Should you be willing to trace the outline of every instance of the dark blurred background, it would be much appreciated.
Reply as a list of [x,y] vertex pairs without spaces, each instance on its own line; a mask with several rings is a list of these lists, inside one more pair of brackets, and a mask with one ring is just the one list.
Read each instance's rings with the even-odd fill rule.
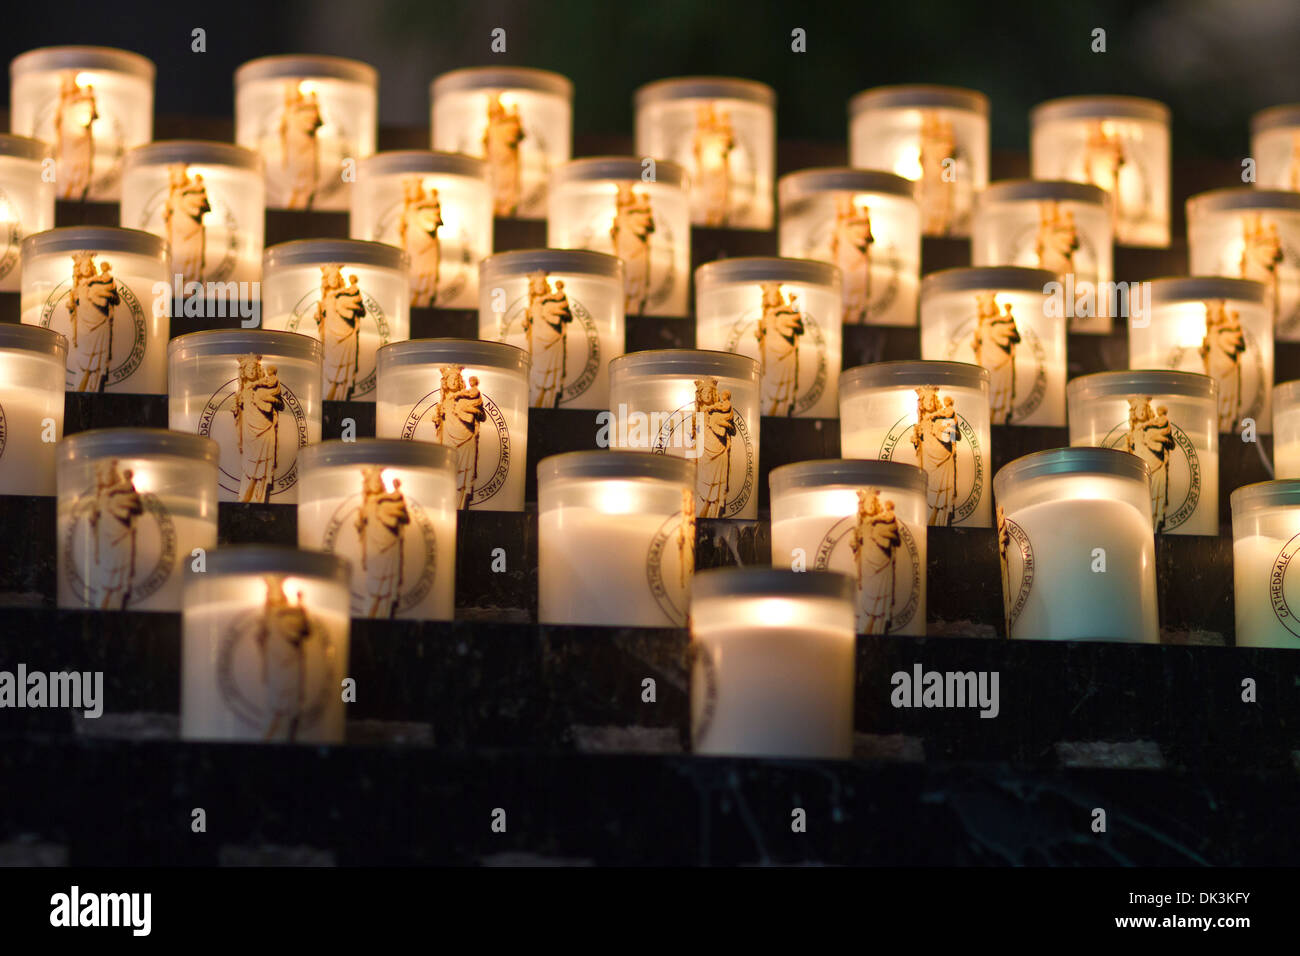
[[[161,4],[118,0],[62,0],[47,4],[9,4],[0,36],[0,54],[6,60],[33,46],[89,42],[132,49],[151,57],[158,66],[157,113],[228,117],[233,110],[232,72],[241,62],[260,55],[291,52],[329,53],[360,58],[381,69],[380,122],[387,126],[428,126],[428,81],[443,71],[462,66],[507,63],[556,69],[574,80],[576,135],[631,135],[633,90],[647,80],[690,73],[718,73],[756,78],[775,86],[779,96],[778,136],[784,140],[844,141],[847,99],[858,90],[885,83],[932,82],[970,86],[991,96],[994,149],[1026,151],[1028,108],[1049,97],[1080,93],[1127,93],[1161,99],[1174,109],[1174,149],[1179,157],[1237,158],[1247,153],[1249,114],[1262,107],[1300,99],[1300,0],[1105,0],[1072,4],[1053,0],[989,5],[973,0],[901,0],[895,3],[763,2],[756,0],[481,0],[326,0],[315,2],[229,0],[200,4]],[[499,26],[507,31],[507,53],[490,53],[490,32]],[[791,30],[806,30],[807,53],[791,53]],[[193,28],[206,30],[206,53],[190,52]],[[1106,53],[1094,53],[1092,31],[1105,29]]]

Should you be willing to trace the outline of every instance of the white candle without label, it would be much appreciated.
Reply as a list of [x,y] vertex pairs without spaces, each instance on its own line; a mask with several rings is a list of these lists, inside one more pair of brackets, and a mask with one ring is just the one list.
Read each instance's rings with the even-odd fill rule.
[[0,292],[20,291],[21,263],[21,242],[24,236],[55,228],[55,185],[43,175],[43,163],[54,155],[48,144],[32,138],[0,134]]
[[52,495],[56,493],[55,463],[57,442],[61,439],[64,415],[64,393],[66,340],[51,331],[22,325],[0,325],[0,494],[21,495]]
[[1293,480],[1276,480],[1239,487],[1233,492],[1231,500],[1234,545],[1235,639],[1236,646],[1300,648],[1300,576],[1296,573],[1293,559],[1300,548],[1300,482]]
[[1256,185],[1262,189],[1300,191],[1300,104],[1284,104],[1259,111],[1252,116],[1251,157],[1256,160]]

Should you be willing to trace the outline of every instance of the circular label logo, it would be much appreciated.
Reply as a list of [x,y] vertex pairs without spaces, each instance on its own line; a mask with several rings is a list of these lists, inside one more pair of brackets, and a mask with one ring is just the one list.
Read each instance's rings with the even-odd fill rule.
[[374,328],[380,346],[388,344],[390,331],[384,310],[371,294],[362,290],[360,297],[363,313],[359,316],[345,316],[330,308],[320,321],[317,316],[322,301],[320,288],[308,292],[298,300],[285,324],[285,330],[310,335],[322,341],[324,348],[324,375],[327,388],[326,400],[351,400],[372,393],[376,386],[377,373],[374,349],[361,349],[361,337],[364,327]]
[[648,584],[652,594],[672,626],[685,627],[687,620],[691,579],[694,571],[695,525],[694,519],[679,512],[665,520],[652,539],[646,562]]
[[[1169,419],[1162,406],[1151,407],[1150,400],[1129,399],[1141,403],[1130,420],[1116,425],[1100,440],[1101,447],[1122,449],[1137,455],[1146,463],[1149,471],[1153,521],[1156,533],[1169,532],[1183,524],[1193,516],[1200,498],[1201,488],[1201,467],[1195,446],[1189,436]],[[1145,411],[1144,417],[1138,417],[1136,411]]]
[[730,330],[723,351],[742,352],[741,344],[758,343],[757,354],[761,372],[761,415],[786,417],[802,415],[819,403],[826,389],[828,374],[825,336],[817,320],[808,312],[795,312],[779,305],[774,310],[765,309],[758,315],[751,313],[738,320]]
[[1013,637],[1013,628],[1028,601],[1035,573],[1035,560],[1032,545],[1024,529],[1014,521],[1005,517],[1000,505],[997,510],[997,526],[1006,631],[1007,638]]
[[668,157],[689,171],[691,203],[694,223],[709,227],[721,227],[747,220],[757,202],[757,153],[753,146],[749,122],[735,123],[735,111],[727,105],[715,102],[699,104],[688,101],[663,118],[662,134],[663,152],[673,152]]
[[7,445],[7,436],[8,432],[7,419],[2,405],[0,405],[0,457],[3,457],[4,452]]
[[754,453],[751,436],[744,418],[728,401],[720,399],[701,406],[699,402],[682,406],[668,415],[656,436],[651,451],[658,454],[668,454],[670,449],[685,449],[685,457],[696,461],[696,515],[701,518],[731,518],[743,511],[753,492]]
[[990,415],[993,424],[1011,424],[1023,422],[1041,406],[1047,390],[1046,351],[1039,337],[1032,328],[1007,321],[1004,311],[1000,316],[992,316],[994,325],[990,327],[988,315],[972,315],[959,325],[948,344],[945,358],[981,365],[990,371]]
[[843,232],[853,223],[838,220],[822,219],[808,235],[800,254],[802,258],[821,260],[836,265],[842,272],[843,318],[844,324],[864,324],[888,311],[898,297],[901,269],[901,257],[896,242],[870,234],[864,251],[859,238]]
[[498,102],[499,111],[493,107],[491,95],[485,95],[479,108],[482,124],[458,123],[463,132],[449,151],[486,158],[489,164],[498,215],[515,215],[517,211],[544,206],[551,169],[549,138],[542,129],[535,126],[518,105],[507,108]]
[[482,505],[502,490],[509,474],[511,461],[510,435],[505,417],[495,402],[478,387],[476,375],[466,381],[459,371],[449,382],[447,371],[443,373],[443,386],[425,395],[410,409],[401,431],[401,439],[427,441],[452,447],[455,455],[460,508],[465,509]]
[[692,747],[698,749],[707,737],[717,713],[719,692],[718,669],[712,651],[698,640],[692,640],[688,647],[688,665],[691,671],[692,735]]
[[398,489],[391,492],[381,488],[383,501],[375,503],[367,493],[356,494],[344,500],[327,521],[321,550],[347,557],[352,567],[351,605],[353,617],[390,618],[418,606],[429,593],[433,585],[437,563],[437,531],[420,505]]
[[358,150],[354,136],[330,103],[320,101],[316,92],[304,90],[305,84],[288,79],[282,97],[277,97],[282,103],[264,112],[255,132],[256,149],[264,158],[268,205],[279,205],[291,209],[306,209],[317,207],[343,189],[345,184],[339,173],[345,160],[355,159]]
[[56,179],[59,199],[81,200],[92,194],[103,194],[116,186],[120,177],[122,160],[125,152],[125,137],[122,124],[91,87],[78,84],[61,95],[56,93],[37,111],[32,136],[48,143],[55,143]]
[[638,201],[616,207],[612,215],[607,207],[573,235],[572,247],[611,253],[623,260],[625,272],[625,314],[629,316],[642,315],[667,303],[673,295],[678,283],[676,257],[677,243],[671,224],[664,218],[653,218],[648,197],[634,183],[629,186]]
[[1262,414],[1270,387],[1257,339],[1249,330],[1239,325],[1207,336],[1200,348],[1178,347],[1171,349],[1165,362],[1166,368],[1207,374],[1216,380],[1218,387],[1218,418],[1220,433],[1235,431],[1244,418],[1257,418]]
[[218,483],[222,490],[244,502],[268,503],[294,486],[297,480],[297,449],[308,444],[307,416],[298,398],[288,386],[264,372],[265,379],[246,381],[244,401],[238,401],[242,383],[238,377],[225,383],[207,401],[200,415],[197,434],[217,441],[220,449]]
[[893,424],[883,440],[877,458],[917,465],[927,473],[927,524],[937,526],[959,524],[974,513],[980,503],[984,489],[984,460],[978,433],[965,417],[956,413],[945,417],[941,404],[936,415],[922,415],[919,423],[916,416],[904,415]]
[[147,319],[143,307],[129,285],[113,278],[109,261],[100,260],[96,271],[95,252],[73,253],[74,278],[58,284],[46,299],[40,315],[40,325],[63,334],[68,341],[66,389],[70,391],[97,392],[126,381],[141,367],[148,345]]
[[856,627],[859,634],[884,634],[900,630],[913,619],[920,604],[922,567],[915,538],[904,522],[898,520],[890,508],[874,515],[841,518],[826,532],[818,546],[814,566],[818,570],[839,570],[848,573],[856,582]]
[[20,210],[4,190],[0,188],[0,210],[4,210],[6,214],[4,220],[0,222],[0,279],[6,277],[20,261],[20,245],[24,234],[22,224],[18,217]]
[[89,608],[123,611],[148,599],[168,581],[176,565],[177,536],[171,516],[156,495],[136,492],[130,470],[118,471],[112,461],[113,470],[95,488],[86,489],[74,504],[62,541],[62,568],[71,591]]
[[475,265],[470,235],[463,226],[450,228],[440,220],[435,231],[424,225],[410,232],[404,245],[401,236],[401,220],[406,210],[405,202],[396,201],[378,213],[369,235],[379,240],[404,248],[410,258],[410,272],[413,307],[443,306],[459,297],[468,287],[470,271]]
[[222,281],[232,274],[236,266],[239,236],[242,232],[232,207],[200,180],[196,183],[186,170],[187,193],[176,196],[170,224],[165,213],[174,191],[169,187],[162,187],[147,200],[138,219],[137,228],[168,239],[173,273],[181,274],[186,282]]
[[1292,606],[1292,600],[1295,596],[1293,582],[1288,583],[1288,575],[1294,558],[1300,550],[1300,535],[1296,535],[1287,542],[1274,560],[1269,579],[1269,592],[1272,609],[1277,619],[1290,634],[1300,638],[1300,622],[1296,618],[1296,613]]
[[546,312],[535,320],[531,335],[524,327],[529,301],[527,294],[508,305],[497,340],[517,346],[530,353],[530,404],[534,407],[560,407],[573,401],[590,389],[599,374],[601,365],[600,333],[588,309],[576,298],[564,292],[562,280],[558,289],[551,288],[547,295],[563,297],[572,321],[562,320],[556,312]]

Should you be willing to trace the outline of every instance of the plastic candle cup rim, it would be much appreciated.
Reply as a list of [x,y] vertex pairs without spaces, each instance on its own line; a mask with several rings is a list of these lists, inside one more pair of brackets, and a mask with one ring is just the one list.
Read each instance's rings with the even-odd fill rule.
[[1230,495],[1230,509],[1234,518],[1241,514],[1260,509],[1274,507],[1293,507],[1300,508],[1300,479],[1285,479],[1252,483],[1235,488]]
[[835,265],[817,260],[781,257],[733,257],[704,263],[696,268],[694,276],[697,297],[710,286],[733,283],[767,282],[800,283],[832,287],[838,295],[841,285],[841,271]]
[[262,57],[247,61],[239,66],[234,73],[234,82],[237,89],[245,83],[276,79],[295,79],[306,81],[323,79],[347,81],[378,89],[378,72],[376,68],[360,60],[328,55],[287,54]]
[[758,360],[737,353],[709,350],[685,349],[659,349],[630,352],[611,359],[609,363],[611,382],[615,376],[689,376],[708,375],[736,380],[757,386],[761,378]]
[[86,431],[67,436],[57,445],[59,463],[100,459],[108,457],[141,457],[166,456],[207,462],[215,466],[219,459],[219,445],[211,439],[194,433],[152,428],[105,428]]
[[86,251],[94,254],[119,253],[138,255],[166,263],[169,259],[166,241],[162,236],[139,230],[122,227],[96,226],[84,226],[58,227],[29,235],[22,240],[21,253],[25,261],[35,257],[65,253]]
[[692,580],[692,602],[720,598],[746,597],[763,598],[830,598],[852,603],[855,590],[854,582],[847,574],[824,570],[810,570],[799,572],[788,569],[749,566],[697,570]]
[[932,84],[900,84],[873,87],[856,93],[850,98],[848,110],[850,117],[869,110],[915,109],[947,109],[964,111],[987,117],[990,111],[989,97],[979,91],[962,87]]
[[298,467],[301,475],[316,469],[357,466],[391,467],[442,471],[455,476],[455,452],[449,447],[430,442],[417,442],[397,439],[365,438],[353,441],[331,440],[302,447],[298,451]]
[[168,355],[170,359],[182,361],[212,356],[259,354],[269,359],[276,358],[302,359],[320,363],[323,359],[323,345],[316,336],[303,333],[262,329],[218,330],[192,332],[172,338],[168,344]]
[[486,90],[523,91],[559,96],[571,102],[573,95],[573,84],[569,78],[557,72],[527,67],[468,67],[443,73],[431,81],[429,89],[431,98],[436,101],[438,97],[448,93]]
[[53,157],[53,146],[45,141],[9,133],[2,133],[0,137],[0,156],[29,160],[38,162]]
[[123,163],[124,172],[140,167],[178,164],[233,167],[259,173],[263,171],[264,164],[261,155],[253,150],[233,144],[214,141],[177,139],[173,140],[159,140],[130,149],[126,152]]
[[358,160],[358,176],[380,176],[410,174],[443,175],[458,176],[488,182],[490,174],[490,166],[486,160],[466,154],[441,151],[409,149],[378,152]]
[[815,167],[801,170],[784,175],[778,179],[778,196],[782,202],[792,202],[830,192],[874,193],[916,201],[917,182],[888,171],[847,167]]
[[27,73],[53,71],[78,70],[121,73],[144,79],[152,84],[156,74],[155,64],[141,54],[121,49],[101,46],[65,45],[36,48],[18,55],[10,63],[11,80]]
[[282,546],[257,544],[224,546],[208,551],[206,558],[206,571],[194,572],[191,562],[185,562],[185,581],[199,581],[215,576],[274,575],[324,580],[349,588],[351,581],[350,561],[336,554],[319,551],[298,549]]
[[479,262],[480,285],[502,278],[521,278],[538,271],[600,277],[623,282],[624,268],[622,260],[615,256],[595,251],[578,249],[527,249],[490,254]]
[[769,475],[769,486],[772,496],[798,489],[813,489],[830,486],[877,486],[888,489],[902,489],[924,494],[928,486],[927,474],[919,466],[888,460],[858,459],[823,459],[791,463],[772,469]]
[[1186,210],[1189,221],[1193,216],[1213,212],[1231,212],[1247,210],[1259,210],[1281,212],[1300,212],[1300,192],[1251,186],[1238,187],[1227,187],[1210,190],[1192,195],[1186,201]]
[[1059,284],[1060,278],[1056,273],[1043,269],[1013,266],[996,266],[992,267],[960,267],[936,271],[922,278],[920,289],[921,302],[933,295],[962,292],[1028,293],[1046,295],[1049,284]]
[[1110,196],[1107,191],[1095,185],[1065,180],[1010,179],[992,182],[975,194],[975,204],[977,209],[993,203],[1025,201],[1069,201],[1109,208]]
[[630,182],[638,186],[661,186],[686,189],[687,185],[687,170],[672,160],[653,158],[655,178],[647,182],[642,180],[645,158],[630,156],[595,156],[569,160],[555,168],[550,179],[552,188],[569,183],[614,181],[621,182]]
[[912,387],[934,385],[942,387],[962,387],[987,391],[991,375],[985,367],[969,363],[943,360],[894,360],[856,366],[843,370],[840,377],[840,394],[846,398],[848,392],[863,389],[898,387]]
[[1121,95],[1078,95],[1051,99],[1036,105],[1030,112],[1030,125],[1066,119],[1130,119],[1152,121],[1168,126],[1172,112],[1167,105],[1153,99]]
[[491,368],[527,376],[531,365],[531,358],[526,351],[506,343],[474,339],[442,338],[421,338],[389,343],[376,350],[377,367],[381,378],[385,371],[404,366],[441,365],[462,365]]
[[557,480],[582,479],[650,480],[669,482],[693,489],[695,478],[695,461],[683,457],[654,454],[645,451],[610,450],[577,451],[548,456],[537,463],[538,485]]
[[396,246],[374,241],[354,239],[301,239],[276,244],[266,248],[263,253],[263,272],[281,268],[301,266],[317,266],[325,264],[342,264],[343,268],[365,267],[395,270],[405,273],[409,270],[409,256],[404,250]]
[[1120,449],[1073,446],[1036,452],[1013,460],[998,470],[993,479],[994,495],[999,499],[1005,498],[1011,486],[1044,478],[1102,476],[1139,480],[1146,486],[1149,480],[1149,468],[1138,456]]
[[1222,299],[1260,305],[1264,304],[1269,293],[1266,284],[1254,280],[1217,276],[1178,276],[1145,280],[1150,292],[1152,304],[1201,304],[1208,299]]
[[67,340],[62,334],[50,329],[30,324],[12,323],[0,323],[0,350],[44,355],[66,361]]
[[1204,374],[1163,369],[1138,369],[1099,372],[1077,377],[1067,382],[1067,398],[1071,401],[1087,401],[1096,399],[1119,398],[1136,394],[1182,396],[1214,401],[1217,393],[1217,384],[1214,378]]
[[770,86],[755,80],[725,76],[683,76],[656,80],[642,85],[634,92],[634,103],[637,110],[658,102],[682,100],[737,100],[753,103],[770,108],[776,108],[776,91]]

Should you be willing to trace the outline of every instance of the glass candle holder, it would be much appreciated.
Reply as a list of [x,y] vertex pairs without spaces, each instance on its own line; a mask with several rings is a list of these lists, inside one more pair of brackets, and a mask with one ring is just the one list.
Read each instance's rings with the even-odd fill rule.
[[1150,301],[1148,321],[1129,323],[1129,366],[1135,369],[1167,369],[1208,374],[1218,382],[1218,428],[1221,433],[1237,431],[1249,418],[1257,432],[1271,433],[1271,388],[1274,372],[1272,325],[1265,285],[1249,280],[1208,277],[1159,278],[1146,283]]
[[76,433],[59,443],[57,471],[58,501],[58,607],[121,610],[180,611],[182,606],[182,576],[185,567],[217,546],[217,446],[209,438],[161,429],[112,428]]
[[1231,495],[1235,621],[1235,644],[1239,646],[1285,648],[1300,648],[1300,622],[1297,618],[1300,601],[1296,576],[1291,575],[1292,560],[1300,546],[1300,481],[1288,479],[1255,483],[1236,488]]
[[492,253],[493,237],[492,196],[487,164],[483,160],[459,154],[408,150],[379,153],[360,161],[351,195],[350,235],[354,239],[383,242],[403,249],[409,257],[412,307],[474,308],[478,300],[478,262]]
[[1068,386],[1070,445],[1121,449],[1136,455],[1147,465],[1150,485],[1152,522],[1156,534],[1218,535],[1218,476],[1217,382],[1207,375],[1161,370],[1099,372],[1073,379]]
[[486,158],[493,188],[495,216],[540,219],[546,216],[548,180],[552,170],[571,158],[573,83],[561,74],[535,69],[508,67],[486,67],[455,70],[437,77],[430,86],[433,149]]
[[373,153],[376,149],[378,72],[360,61],[330,56],[267,56],[246,62],[235,71],[235,142],[262,155],[264,162],[267,207],[275,209],[347,210],[349,203],[345,170],[354,162]]
[[1189,270],[1192,275],[1237,277],[1262,283],[1268,289],[1275,338],[1285,341],[1300,341],[1300,193],[1243,187],[1214,190],[1187,199]]
[[25,236],[55,228],[55,185],[43,177],[43,163],[53,157],[53,149],[42,141],[26,137],[0,134],[0,292],[20,291],[21,242]]
[[291,504],[297,501],[298,455],[301,447],[321,441],[321,344],[307,335],[259,330],[209,330],[178,336],[169,344],[169,427],[212,438],[221,448],[218,479],[220,501]]
[[766,416],[835,418],[838,414],[837,394],[841,359],[842,284],[839,269],[827,263],[808,260],[739,257],[708,262],[696,269],[696,343],[701,349],[733,352],[757,359],[762,381],[760,411]]
[[167,240],[173,272],[184,283],[233,282],[246,284],[238,293],[240,300],[251,301],[259,296],[246,285],[260,280],[264,237],[265,193],[261,155],[245,148],[217,142],[165,141],[131,149],[124,162],[120,224],[152,233]]
[[404,251],[384,243],[349,240],[316,239],[287,242],[266,249],[263,260],[262,328],[312,335],[323,343],[323,397],[325,401],[376,400],[376,350],[387,343],[408,340],[410,333],[410,290],[409,259]]
[[1169,246],[1170,237],[1170,111],[1166,105],[1152,100],[1123,96],[1077,96],[1051,100],[1037,105],[1030,113],[1030,146],[1031,174],[1034,179],[1074,181],[1098,186],[1111,194],[1115,238],[1118,243],[1137,246]]
[[632,451],[602,451],[571,452],[546,458],[538,464],[539,621],[543,623],[637,627],[682,627],[686,626],[696,541],[694,470],[689,460]]
[[940,86],[887,86],[869,89],[854,96],[849,103],[849,150],[851,166],[892,172],[918,183],[916,195],[920,206],[922,232],[928,236],[968,236],[973,198],[988,183],[990,155],[989,102],[985,95],[972,90]]
[[584,249],[616,255],[624,264],[624,312],[628,315],[658,315],[681,316],[687,315],[690,274],[690,209],[687,178],[684,168],[672,162],[616,157],[599,157],[569,161],[556,169],[551,176],[548,212],[548,246],[559,249]]
[[989,398],[989,370],[966,363],[935,361],[893,361],[860,366],[845,371],[840,382],[841,452],[845,458],[888,460],[921,468],[927,479],[925,524],[992,527]]
[[781,177],[778,183],[780,210],[779,248],[781,256],[816,260],[832,264],[840,270],[843,288],[842,323],[903,326],[916,324],[921,249],[920,214],[913,181],[885,172],[844,168],[807,169]]
[[796,572],[782,569],[732,568],[704,571],[695,577],[691,606],[692,665],[691,700],[693,752],[715,755],[846,759],[852,756],[855,653],[853,581],[845,575],[826,571]]
[[688,350],[650,350],[630,353],[610,362],[611,446],[689,459],[695,463],[695,514],[701,518],[757,519],[757,468],[759,457],[759,371],[757,361],[734,353]]
[[1015,180],[992,183],[977,196],[972,224],[971,264],[975,266],[1017,266],[1046,269],[1056,274],[1062,284],[1069,332],[1109,334],[1113,328],[1108,295],[1113,281],[1113,230],[1108,193],[1093,185],[1064,181]]
[[1251,156],[1256,160],[1255,183],[1259,188],[1294,191],[1300,190],[1300,104],[1284,104],[1262,110],[1254,114],[1251,121]]
[[67,341],[61,335],[46,329],[20,324],[0,323],[0,495],[50,495],[56,494],[56,444],[63,435]]
[[56,164],[55,183],[59,199],[113,201],[120,197],[121,164],[126,151],[152,140],[155,67],[151,60],[129,51],[93,46],[60,46],[30,50],[10,62],[10,131],[16,135],[35,138],[53,146]]
[[635,151],[638,156],[668,159],[688,170],[692,224],[699,226],[769,230],[773,224],[773,186],[775,175],[775,92],[771,87],[754,81],[723,77],[685,77],[660,80],[639,87],[635,94]]
[[21,321],[58,331],[68,340],[66,387],[67,391],[164,394],[166,390],[166,347],[170,331],[171,285],[169,258],[164,239],[138,230],[93,226],[79,226],[51,230],[26,237],[22,245]]
[[998,471],[994,478],[1006,634],[1013,639],[1092,640],[1158,643],[1159,633],[1150,486],[1146,465],[1138,457],[1116,449],[1075,447],[1046,450],[1016,459]]
[[829,460],[800,462],[779,467],[770,472],[772,553],[774,566],[789,562],[794,570],[829,570],[846,574],[854,582],[856,633],[877,635],[889,633],[924,636],[926,629],[926,557],[928,504],[925,473],[917,466],[889,461]]
[[301,549],[326,551],[346,558],[351,568],[351,616],[355,618],[394,618],[447,621],[454,618],[457,511],[457,495],[454,457],[451,449],[431,444],[379,439],[332,441],[303,448],[299,456],[298,544]]
[[530,355],[529,404],[534,407],[607,408],[609,395],[608,363],[624,351],[625,332],[623,263],[613,256],[582,250],[546,250],[500,252],[482,261],[479,268],[479,338],[507,343],[524,350]]
[[984,366],[989,372],[990,419],[993,424],[1064,426],[1067,352],[1066,318],[1061,287],[1054,272],[1018,267],[952,268],[928,275],[922,281],[920,298],[921,350],[923,359],[966,362]]
[[525,351],[502,343],[454,339],[420,339],[388,345],[378,350],[377,437],[430,442],[450,447],[455,457],[458,509],[523,511],[528,432],[529,356]]
[[348,563],[337,555],[267,546],[222,547],[207,556],[206,571],[186,573],[182,614],[181,739],[247,742],[343,743],[345,718],[341,682],[348,672],[350,628]]
[[1272,392],[1273,437],[1273,474],[1276,479],[1300,479],[1300,379],[1274,385]]

